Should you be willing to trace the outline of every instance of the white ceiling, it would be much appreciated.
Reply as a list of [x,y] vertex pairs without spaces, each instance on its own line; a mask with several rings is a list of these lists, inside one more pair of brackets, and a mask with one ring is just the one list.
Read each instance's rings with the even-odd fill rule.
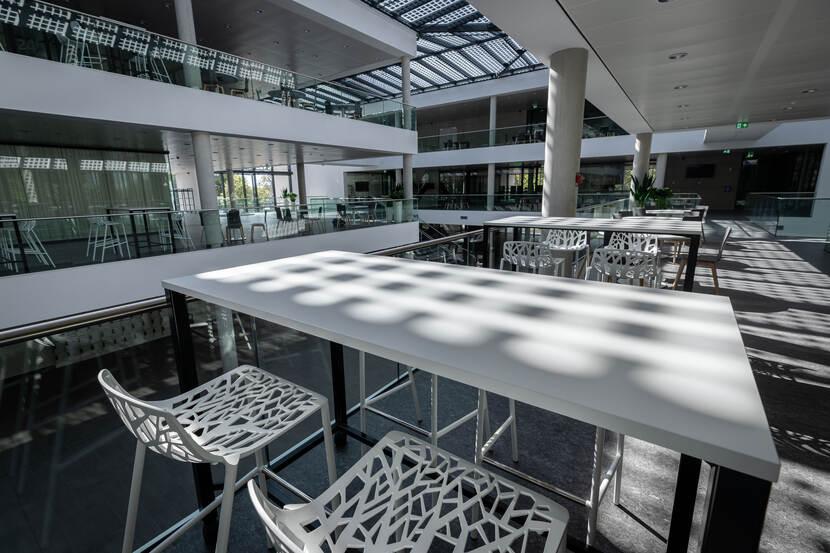
[[[830,0],[677,0],[661,3],[656,0],[558,0],[649,125],[656,131],[731,125],[742,119],[752,123],[830,117]],[[680,52],[688,53],[685,58],[673,62],[668,55]],[[801,93],[814,88],[815,93]]]

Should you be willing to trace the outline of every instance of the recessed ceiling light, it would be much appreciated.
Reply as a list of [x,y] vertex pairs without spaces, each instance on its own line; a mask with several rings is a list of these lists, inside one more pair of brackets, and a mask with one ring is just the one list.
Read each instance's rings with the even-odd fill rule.
[[793,109],[793,107],[791,106],[786,106],[782,109],[785,111],[789,111]]
[[310,30],[306,28],[305,30],[304,28],[304,33],[310,33]]
[[280,42],[279,41],[275,41],[272,43],[276,46],[280,44]]
[[671,60],[679,60],[684,58],[689,54],[686,52],[679,52],[671,54],[667,57]]
[[229,24],[226,24],[225,27],[226,30],[231,30],[232,28],[233,27]]
[[681,84],[673,87],[675,91],[676,90],[680,90],[688,88],[688,85],[686,84]]
[[802,94],[811,94],[816,92],[818,90],[814,88],[809,88],[811,89],[806,89],[801,91]]
[[263,12],[263,10],[261,9],[257,9],[256,12],[258,14],[262,14]]
[[691,105],[688,104],[678,104],[677,107],[678,109],[682,109],[687,108]]

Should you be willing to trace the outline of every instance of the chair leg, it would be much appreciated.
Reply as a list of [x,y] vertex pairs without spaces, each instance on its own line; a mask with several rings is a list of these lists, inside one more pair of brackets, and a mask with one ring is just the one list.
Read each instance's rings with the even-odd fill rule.
[[[359,399],[360,429],[364,434],[366,431],[366,393],[365,370],[365,352],[359,350]],[[361,442],[361,455],[364,455],[366,451],[366,445]]]
[[518,458],[518,447],[517,426],[515,406],[515,400],[511,399],[509,401],[509,415],[511,419],[511,437],[512,445],[513,461],[517,463],[519,459]]
[[599,504],[599,490],[602,478],[602,462],[606,433],[605,429],[597,427],[595,440],[592,479],[590,495],[590,503],[588,513],[588,518],[586,544],[588,547],[593,546],[595,540],[597,519]]
[[617,438],[616,453],[619,458],[615,475],[614,489],[613,496],[613,501],[615,505],[619,505],[621,498],[621,482],[624,457],[624,445],[625,435],[621,434],[617,434]]
[[720,290],[716,266],[714,263],[709,267],[711,267],[711,271],[716,295],[720,295]]
[[330,485],[334,484],[337,479],[336,466],[334,456],[334,448],[331,427],[331,419],[329,410],[328,401],[324,400],[320,407],[321,413],[322,425],[324,437],[324,444],[326,455],[328,477]]
[[422,412],[420,404],[416,385],[413,372],[412,367],[407,367],[408,377],[410,383],[410,387],[416,412],[417,420],[420,424],[423,420]]
[[431,422],[430,420],[431,428],[431,442],[434,447],[437,447],[438,435],[438,379],[437,375],[433,374],[432,379],[431,407]]
[[686,260],[681,259],[673,284],[672,289],[677,291],[679,282],[686,265]]
[[255,459],[257,466],[259,470],[258,477],[258,483],[261,491],[267,496],[267,483],[265,475],[262,470],[265,466],[264,452],[264,448],[255,451]]
[[130,493],[126,522],[125,531],[122,548],[122,553],[132,553],[138,506],[143,474],[146,447],[142,442],[137,440]]
[[227,551],[235,488],[238,465],[233,465],[229,464],[225,466],[225,475],[221,502],[220,507],[220,515],[215,553],[226,553]]
[[484,442],[484,422],[486,414],[485,402],[486,400],[486,393],[483,389],[478,389],[478,398],[477,413],[476,430],[475,443],[474,462],[479,466],[482,462],[482,449]]

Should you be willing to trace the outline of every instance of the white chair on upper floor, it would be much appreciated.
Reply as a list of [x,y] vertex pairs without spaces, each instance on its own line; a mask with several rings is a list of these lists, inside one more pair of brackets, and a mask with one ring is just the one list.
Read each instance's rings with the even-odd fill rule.
[[131,251],[125,226],[123,221],[118,220],[114,221],[104,217],[93,217],[90,222],[90,229],[87,246],[87,256],[92,248],[92,258],[94,262],[99,250],[100,250],[100,262],[104,261],[107,250],[112,250],[113,253],[117,252],[123,259],[124,253],[124,249],[126,249],[127,258],[131,258]]

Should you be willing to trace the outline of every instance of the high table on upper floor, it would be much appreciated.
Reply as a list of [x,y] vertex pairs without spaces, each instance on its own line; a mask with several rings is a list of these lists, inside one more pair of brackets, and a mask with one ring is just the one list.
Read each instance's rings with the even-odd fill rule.
[[[184,390],[198,385],[186,297],[192,297],[330,341],[335,429],[340,444],[349,436],[366,441],[371,440],[348,424],[343,345],[595,425],[681,452],[667,552],[687,551],[702,459],[711,464],[702,540],[702,552],[751,553],[758,549],[771,483],[778,479],[780,464],[730,301],[724,297],[605,284],[597,282],[334,251],[326,251],[163,281],[172,315],[172,329],[180,384]],[[209,467],[195,466],[197,491],[201,506],[215,497]],[[306,452],[316,443],[308,442],[299,451]]]
[[604,240],[607,245],[613,232],[632,233],[642,233],[658,235],[674,235],[689,238],[689,253],[683,291],[693,291],[697,255],[703,230],[701,221],[686,221],[670,217],[627,217],[620,219],[564,217],[513,216],[484,222],[483,236],[484,246],[485,266],[493,268],[495,263],[490,247],[493,242],[491,235],[496,229],[513,229],[513,240],[519,240],[521,229],[560,230],[577,230],[603,232]]

